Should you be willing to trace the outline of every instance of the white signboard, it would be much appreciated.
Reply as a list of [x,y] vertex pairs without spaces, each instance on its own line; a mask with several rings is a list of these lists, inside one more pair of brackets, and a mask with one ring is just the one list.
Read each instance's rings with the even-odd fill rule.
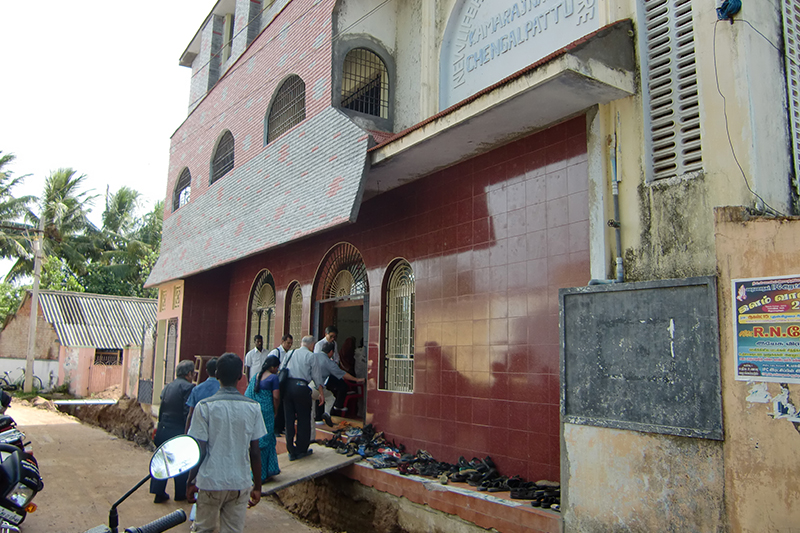
[[597,0],[459,0],[452,11],[443,40],[440,61],[440,110],[448,107],[524,68],[586,35],[599,29],[599,17],[597,11]]

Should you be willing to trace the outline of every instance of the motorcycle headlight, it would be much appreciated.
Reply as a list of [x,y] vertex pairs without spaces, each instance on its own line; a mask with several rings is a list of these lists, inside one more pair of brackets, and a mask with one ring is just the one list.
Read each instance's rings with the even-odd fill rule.
[[7,498],[9,500],[19,507],[25,507],[27,504],[33,497],[35,493],[33,489],[21,483],[17,483]]

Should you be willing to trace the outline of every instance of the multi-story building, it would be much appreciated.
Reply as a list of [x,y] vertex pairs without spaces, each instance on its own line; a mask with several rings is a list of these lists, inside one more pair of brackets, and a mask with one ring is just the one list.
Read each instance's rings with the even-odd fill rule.
[[[735,507],[725,494],[723,441],[658,435],[569,423],[560,418],[559,289],[601,280],[641,281],[716,275],[714,207],[747,206],[762,214],[792,214],[798,202],[798,87],[800,8],[794,0],[744,7],[731,21],[718,19],[716,3],[706,0],[383,0],[219,0],[181,56],[180,65],[192,68],[188,116],[172,136],[161,256],[147,283],[159,287],[160,348],[165,364],[155,375],[156,387],[175,360],[232,351],[243,356],[257,332],[273,347],[284,333],[321,335],[325,325],[337,324],[340,342],[349,337],[364,345],[368,362],[364,417],[410,450],[425,449],[443,460],[490,455],[504,474],[574,483],[572,506],[563,513],[568,527],[609,527],[628,513],[607,486],[586,461],[608,460],[622,479],[643,469],[623,453],[646,456],[646,465],[667,464],[677,448],[696,477],[689,489],[662,471],[647,489],[677,496],[651,499],[641,514],[661,524],[678,516],[687,529],[727,527],[725,511],[709,519],[704,510]],[[696,488],[702,501],[685,496]]]

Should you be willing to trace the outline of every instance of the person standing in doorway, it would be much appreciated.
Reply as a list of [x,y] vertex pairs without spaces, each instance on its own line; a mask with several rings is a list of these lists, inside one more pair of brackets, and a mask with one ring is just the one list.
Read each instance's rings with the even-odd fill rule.
[[242,360],[234,353],[225,353],[218,360],[216,374],[221,386],[217,394],[198,402],[188,434],[198,441],[203,459],[201,463],[190,471],[186,489],[189,503],[197,502],[196,520],[192,528],[195,533],[213,533],[219,525],[219,533],[243,533],[246,509],[257,504],[261,497],[261,459],[258,440],[267,433],[259,404],[241,394],[235,387],[242,374]]
[[325,407],[322,417],[325,422],[328,426],[333,426],[331,415],[332,409],[336,409],[342,412],[348,411],[344,404],[349,388],[344,380],[359,384],[365,381],[363,378],[358,378],[345,371],[332,361],[334,348],[333,343],[325,342],[320,348],[320,352],[314,353],[318,358],[318,362],[323,379],[325,379],[325,386],[329,392],[328,397],[330,401],[324,401]]
[[[286,355],[291,349],[293,345],[293,336],[290,334],[285,334],[282,338],[281,344],[270,352],[269,351],[269,356],[276,356],[280,362],[285,361]],[[274,420],[275,420],[274,431],[276,435],[282,435],[285,431],[285,418],[283,406],[283,400],[281,396],[278,408],[276,412]]]
[[255,347],[245,355],[244,365],[246,368],[246,376],[249,384],[249,382],[252,373],[260,371],[269,352],[263,347],[263,337],[260,335],[254,335],[254,341]]
[[324,342],[328,342],[333,343],[334,347],[333,360],[338,366],[340,360],[339,355],[338,345],[336,341],[338,334],[338,329],[335,325],[330,325],[325,328],[325,334],[323,338],[315,344],[313,351],[317,353],[321,353],[321,348]]
[[[309,422],[311,418],[312,400],[311,391],[308,385],[310,381],[314,381],[320,393],[320,403],[324,402],[323,381],[316,356],[311,350],[314,345],[314,337],[307,336],[302,339],[300,350],[294,350],[287,355],[287,360],[284,364],[289,373],[284,390],[284,405],[286,429],[286,445],[291,462],[311,454],[313,450],[309,450],[311,428]],[[295,423],[297,425],[295,440]]]
[[[195,386],[192,382],[194,373],[194,365],[193,361],[183,360],[176,367],[176,379],[165,386],[161,393],[161,402],[159,408],[158,424],[154,440],[155,447],[159,446],[168,440],[185,432],[186,428],[186,420],[189,413],[188,399]],[[159,480],[152,478],[150,484],[150,493],[154,495],[154,503],[162,503],[169,500],[169,496],[166,492],[167,480]],[[187,473],[174,478],[175,493],[174,497],[175,501],[181,501],[186,499],[186,491]]]

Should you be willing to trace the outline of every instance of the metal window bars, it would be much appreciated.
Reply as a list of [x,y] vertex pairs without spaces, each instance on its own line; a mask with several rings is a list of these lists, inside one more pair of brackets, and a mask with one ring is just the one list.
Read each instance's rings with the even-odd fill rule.
[[406,392],[413,392],[414,321],[414,307],[415,287],[413,270],[405,260],[396,265],[390,276],[387,289],[386,302],[386,335],[385,372],[385,385],[387,390]]
[[211,183],[213,183],[222,177],[234,167],[234,138],[230,132],[226,131],[223,135],[217,147],[212,163],[212,176]]
[[189,202],[191,189],[191,175],[189,169],[185,168],[181,174],[176,185],[173,200],[173,212]]
[[268,131],[267,138],[267,143],[271,142],[290,129],[305,119],[305,84],[299,76],[292,75],[283,82],[279,89],[269,112],[267,127]]
[[341,106],[355,111],[383,118],[388,118],[389,83],[387,70],[384,63],[376,54],[369,50],[361,48],[357,48],[348,53],[343,64]]

